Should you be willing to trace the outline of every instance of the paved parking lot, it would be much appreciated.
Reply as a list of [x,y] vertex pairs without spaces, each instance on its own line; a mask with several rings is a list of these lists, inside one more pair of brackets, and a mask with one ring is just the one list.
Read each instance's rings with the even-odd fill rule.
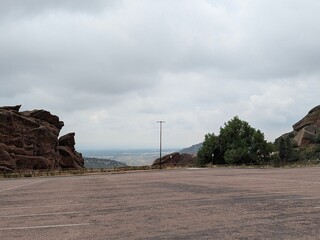
[[192,169],[152,171],[117,174],[112,174],[0,180],[0,239],[124,239],[320,239],[320,167],[311,168],[281,169],[238,169],[234,168]]

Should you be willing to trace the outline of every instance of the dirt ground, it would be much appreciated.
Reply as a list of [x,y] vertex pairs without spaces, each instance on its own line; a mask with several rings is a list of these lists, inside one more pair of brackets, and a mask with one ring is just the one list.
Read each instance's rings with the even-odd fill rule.
[[320,239],[320,166],[311,168],[279,169],[248,169],[226,168],[202,169],[162,170],[117,174],[110,174],[0,180],[0,239],[78,239],[269,239]]

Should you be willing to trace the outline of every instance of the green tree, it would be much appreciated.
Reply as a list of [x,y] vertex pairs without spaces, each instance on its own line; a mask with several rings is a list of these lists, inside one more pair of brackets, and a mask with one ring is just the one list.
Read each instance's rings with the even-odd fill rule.
[[281,160],[281,163],[284,164],[290,161],[296,160],[291,158],[293,158],[293,144],[291,138],[287,137],[282,137],[277,141],[279,152],[279,156]]
[[270,152],[272,152],[272,145],[266,141],[262,132],[253,128],[246,122],[240,119],[236,116],[226,123],[221,127],[219,136],[207,134],[202,148],[198,151],[198,158],[201,165],[209,163],[212,157],[212,152],[214,155],[214,162],[217,164],[225,163],[232,164],[238,164],[261,163],[269,161],[270,156]]
[[217,153],[218,143],[218,137],[213,133],[211,134],[209,133],[205,135],[205,141],[204,139],[203,145],[199,150],[197,156],[198,154],[198,160],[200,165],[202,165],[202,166],[211,162],[212,162],[212,158],[213,158],[215,153]]

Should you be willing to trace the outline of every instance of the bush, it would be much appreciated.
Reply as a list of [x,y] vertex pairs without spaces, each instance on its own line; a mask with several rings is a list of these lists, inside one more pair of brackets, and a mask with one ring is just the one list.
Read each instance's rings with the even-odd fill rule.
[[279,167],[283,164],[281,164],[281,159],[278,154],[275,154],[271,156],[271,160],[270,160],[272,165],[275,167]]
[[247,122],[243,121],[236,116],[225,124],[224,127],[220,127],[220,134],[217,136],[213,134],[206,134],[205,137],[202,148],[198,152],[198,164],[203,166],[210,163],[219,164],[258,164],[268,163],[270,154],[272,151],[272,145],[266,141],[262,132],[251,127]]

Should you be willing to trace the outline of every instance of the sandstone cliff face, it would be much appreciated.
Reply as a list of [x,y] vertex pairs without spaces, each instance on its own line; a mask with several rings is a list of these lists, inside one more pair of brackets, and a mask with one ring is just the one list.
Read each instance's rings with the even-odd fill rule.
[[302,119],[300,121],[293,125],[293,130],[294,128],[295,135],[293,139],[296,144],[300,147],[301,146],[306,146],[312,143],[317,135],[320,134],[320,105],[310,110],[308,114]]
[[320,134],[320,105],[316,107],[315,107],[309,111],[307,115],[302,119],[293,125],[293,129],[294,129],[291,133],[285,134],[281,137],[287,138],[285,137],[293,137],[293,141],[295,142],[298,147],[304,147],[309,145],[313,143],[315,138]]
[[295,124],[294,123],[293,128],[295,131],[299,131],[305,128],[306,127],[310,127],[310,126],[318,128],[320,128],[320,105],[319,105],[310,110],[306,116]]
[[48,169],[71,168],[81,168],[85,165],[81,154],[76,152],[74,147],[75,143],[74,136],[74,132],[58,138],[60,131],[64,124],[58,117],[45,110],[38,110],[19,112],[20,106],[12,107],[0,107],[0,167],[3,169]]

